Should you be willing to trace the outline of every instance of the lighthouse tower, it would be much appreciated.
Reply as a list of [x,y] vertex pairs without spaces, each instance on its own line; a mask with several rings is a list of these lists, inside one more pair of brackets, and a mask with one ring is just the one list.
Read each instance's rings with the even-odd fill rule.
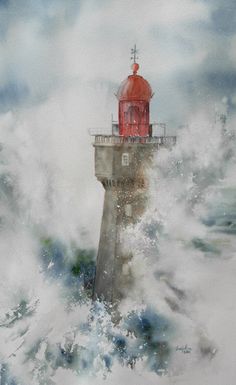
[[130,262],[132,258],[132,250],[125,250],[122,241],[122,235],[128,226],[139,221],[146,208],[147,200],[147,189],[148,185],[147,172],[152,163],[153,153],[157,151],[160,146],[171,146],[174,142],[176,137],[158,136],[152,136],[153,126],[149,121],[149,105],[153,94],[150,84],[142,76],[138,74],[139,66],[136,60],[136,45],[132,51],[133,57],[132,72],[121,84],[118,90],[117,95],[119,106],[119,115],[118,127],[114,123],[112,135],[100,134],[95,134],[95,175],[102,184],[105,191],[103,213],[101,226],[94,287],[94,299],[99,299],[111,303],[115,303],[126,296],[132,284],[132,275],[130,269]]

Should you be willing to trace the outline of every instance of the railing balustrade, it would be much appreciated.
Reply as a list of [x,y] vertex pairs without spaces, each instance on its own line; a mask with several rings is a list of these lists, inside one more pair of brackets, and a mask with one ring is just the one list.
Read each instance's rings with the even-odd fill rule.
[[107,135],[95,135],[95,144],[118,144],[129,143],[151,144],[170,145],[174,145],[176,142],[176,136],[163,136],[143,137],[136,136],[134,137],[129,136],[127,137],[123,136]]
[[[104,128],[100,127],[96,128],[90,128],[88,129],[89,135],[93,136],[102,135],[110,136],[111,135],[119,136],[119,129],[118,122],[113,121],[112,123],[112,127],[110,128]],[[152,131],[152,135],[155,136],[166,136],[166,123],[159,123],[153,122],[146,126],[151,129],[149,130]],[[134,127],[138,126],[135,124],[133,124]],[[133,126],[129,123],[129,127]],[[142,124],[143,127],[146,124]]]

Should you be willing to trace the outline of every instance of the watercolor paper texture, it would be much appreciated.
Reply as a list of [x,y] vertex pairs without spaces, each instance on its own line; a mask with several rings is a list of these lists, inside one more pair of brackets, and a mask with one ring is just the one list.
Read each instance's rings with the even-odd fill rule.
[[[236,311],[235,307],[236,273],[236,140],[235,135],[236,87],[236,5],[234,0],[108,0],[0,0],[0,385],[129,384],[234,385],[235,378]],[[137,88],[134,96],[126,82],[128,76],[142,76],[151,88]],[[116,288],[117,296],[109,296],[112,288]],[[167,146],[166,137],[174,138]],[[153,145],[151,154],[145,151]],[[95,284],[98,275],[101,283]]]

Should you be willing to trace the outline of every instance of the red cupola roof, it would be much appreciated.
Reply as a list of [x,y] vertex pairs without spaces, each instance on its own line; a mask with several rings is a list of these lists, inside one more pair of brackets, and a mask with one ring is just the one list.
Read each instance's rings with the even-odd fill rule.
[[139,68],[139,66],[137,63],[133,63],[132,67],[133,71],[133,75],[128,76],[128,78],[123,81],[120,86],[118,90],[117,97],[119,101],[145,101],[149,102],[152,96],[152,90],[150,84],[141,76],[136,74]]
[[137,56],[136,44],[131,51],[132,58],[134,61],[132,65],[133,74],[123,81],[120,86],[117,95],[119,102],[119,117],[118,121],[119,129],[119,135],[126,137],[146,137],[150,135],[149,112],[149,106],[152,95],[152,90],[150,84],[141,76],[137,74],[140,65],[136,62]]

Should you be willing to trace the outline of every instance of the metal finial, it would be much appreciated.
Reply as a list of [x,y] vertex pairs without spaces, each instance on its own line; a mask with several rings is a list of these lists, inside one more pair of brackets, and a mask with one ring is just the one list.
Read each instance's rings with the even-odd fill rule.
[[138,52],[138,51],[136,47],[136,43],[134,46],[135,47],[131,49],[131,60],[133,60],[133,63],[136,63],[136,61],[138,58],[137,54]]

